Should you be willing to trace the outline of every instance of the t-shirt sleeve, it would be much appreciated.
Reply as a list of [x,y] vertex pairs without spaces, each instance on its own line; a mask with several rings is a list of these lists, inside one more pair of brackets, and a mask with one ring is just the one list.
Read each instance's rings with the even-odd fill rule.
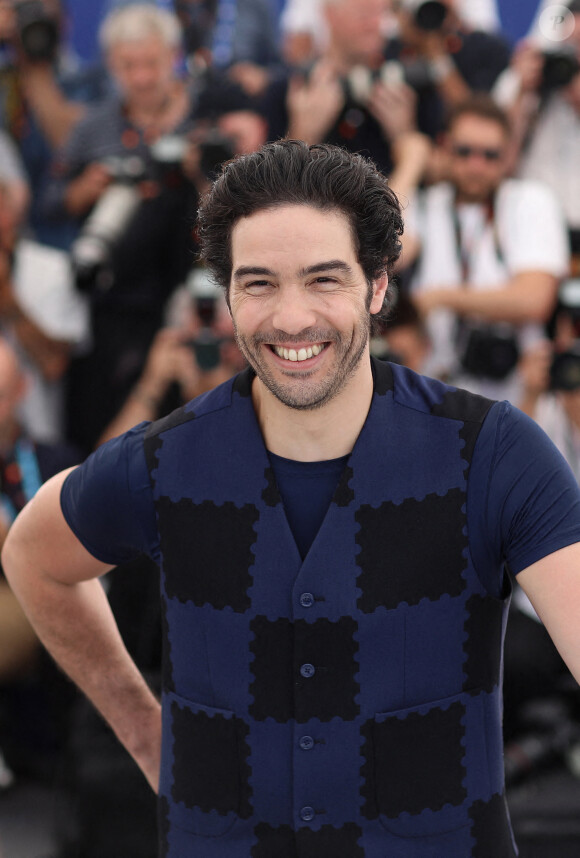
[[506,402],[494,405],[487,416],[476,444],[469,481],[468,498],[468,515],[474,563],[482,581],[489,591],[497,595],[501,592],[503,567],[505,563],[515,575],[543,557],[580,540],[580,489],[568,464],[537,423]]
[[83,545],[97,560],[115,565],[130,561],[143,552],[153,556],[157,531],[151,486],[143,446],[143,435],[147,424],[141,424],[125,434],[104,444],[66,478],[61,491],[61,506],[66,522]]

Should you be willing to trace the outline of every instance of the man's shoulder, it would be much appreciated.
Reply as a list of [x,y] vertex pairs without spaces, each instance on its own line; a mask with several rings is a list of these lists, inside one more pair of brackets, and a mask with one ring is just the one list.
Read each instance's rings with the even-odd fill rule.
[[242,397],[251,397],[251,377],[249,371],[245,370],[211,390],[202,394],[165,416],[149,424],[145,434],[146,442],[176,430],[188,424],[200,425],[201,420],[230,408],[234,401],[234,394],[238,393]]
[[442,381],[415,372],[404,366],[391,365],[393,376],[393,395],[395,403],[434,416],[464,422],[482,423],[493,406],[497,404],[495,401],[464,389],[449,385]]
[[519,207],[525,205],[545,205],[555,200],[555,195],[548,185],[542,181],[531,178],[523,178],[511,177],[503,180],[498,189],[497,194],[498,205],[514,205]]

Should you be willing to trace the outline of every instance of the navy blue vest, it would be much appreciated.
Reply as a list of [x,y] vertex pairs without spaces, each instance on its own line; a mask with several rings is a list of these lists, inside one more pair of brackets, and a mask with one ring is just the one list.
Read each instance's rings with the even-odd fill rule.
[[510,858],[515,855],[503,792],[501,716],[501,659],[506,603],[487,594],[472,563],[466,513],[467,480],[476,439],[491,402],[383,363],[373,362],[375,388],[371,408],[314,543],[303,563],[289,528],[252,404],[250,370],[148,428],[145,444],[157,511],[164,614],[163,754],[159,805],[162,856],[176,858]]

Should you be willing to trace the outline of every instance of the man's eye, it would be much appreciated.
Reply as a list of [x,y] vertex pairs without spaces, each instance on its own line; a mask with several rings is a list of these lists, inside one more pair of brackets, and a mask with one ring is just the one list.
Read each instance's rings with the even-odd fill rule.
[[256,293],[262,292],[270,286],[270,282],[263,280],[253,281],[245,284],[245,291],[251,294]]

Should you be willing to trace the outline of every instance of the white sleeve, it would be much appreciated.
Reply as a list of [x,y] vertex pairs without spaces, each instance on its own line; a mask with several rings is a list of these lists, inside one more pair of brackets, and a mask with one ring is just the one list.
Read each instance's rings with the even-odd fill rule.
[[533,270],[546,272],[558,277],[565,276],[569,270],[570,256],[568,233],[563,211],[556,196],[548,186],[536,181],[520,180],[507,181],[505,190],[498,200],[498,227],[500,231],[499,238],[509,272],[513,274]]
[[46,336],[74,344],[78,344],[87,338],[89,330],[89,314],[87,300],[77,292],[74,286],[69,257],[65,252],[30,241],[24,240],[19,243],[15,257],[14,282],[16,296],[23,311],[42,331]]
[[27,179],[25,169],[18,149],[12,140],[6,132],[0,129],[0,178],[8,183],[17,181],[27,184]]

